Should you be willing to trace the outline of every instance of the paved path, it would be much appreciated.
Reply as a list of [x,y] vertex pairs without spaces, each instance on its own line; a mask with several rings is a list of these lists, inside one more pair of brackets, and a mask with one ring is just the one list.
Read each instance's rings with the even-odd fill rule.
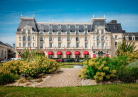
[[78,77],[78,73],[81,73],[81,69],[83,68],[61,68],[58,73],[54,74],[43,80],[43,82],[36,87],[60,87],[75,86],[81,86],[81,79],[82,78]]

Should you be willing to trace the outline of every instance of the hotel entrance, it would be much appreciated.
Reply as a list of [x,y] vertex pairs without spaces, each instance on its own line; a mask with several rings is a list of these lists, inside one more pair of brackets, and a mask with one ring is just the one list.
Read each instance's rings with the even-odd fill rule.
[[101,51],[98,52],[98,57],[103,57],[103,54],[105,54]]

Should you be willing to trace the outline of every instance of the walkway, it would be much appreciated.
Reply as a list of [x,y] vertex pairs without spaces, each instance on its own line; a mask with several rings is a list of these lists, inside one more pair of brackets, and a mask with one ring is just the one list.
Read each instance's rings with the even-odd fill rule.
[[54,74],[43,80],[44,81],[40,83],[42,84],[37,85],[37,87],[60,87],[75,86],[81,86],[81,79],[82,78],[78,77],[78,73],[81,73],[81,69],[83,68],[61,68],[59,72]]

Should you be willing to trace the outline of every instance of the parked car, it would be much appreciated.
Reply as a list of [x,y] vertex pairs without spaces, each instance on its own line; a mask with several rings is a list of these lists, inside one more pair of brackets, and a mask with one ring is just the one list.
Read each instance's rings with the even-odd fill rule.
[[63,62],[63,59],[58,59],[55,61],[59,62]]
[[79,62],[82,62],[86,59],[81,59],[83,60],[79,60]]
[[73,59],[65,59],[64,62],[75,62],[75,60]]

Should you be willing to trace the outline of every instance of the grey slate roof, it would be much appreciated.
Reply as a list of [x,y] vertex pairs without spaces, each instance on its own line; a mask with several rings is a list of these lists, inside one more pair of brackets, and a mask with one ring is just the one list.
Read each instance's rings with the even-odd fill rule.
[[[87,24],[87,28],[88,32],[92,32],[95,31],[95,27],[96,25],[99,26],[105,26],[105,30],[113,33],[122,33],[122,28],[120,23],[116,23],[118,22],[116,20],[112,20],[112,21],[108,23],[107,24],[105,20],[93,20],[95,21],[91,22],[91,24]],[[48,32],[50,29],[50,25],[48,24],[44,24],[38,23],[34,20],[36,19],[21,19],[21,21],[18,27],[17,32],[21,31],[21,29],[27,25],[30,26],[32,26],[32,29],[36,32],[38,32],[42,30],[43,31]],[[73,24],[70,24],[70,32],[75,32],[76,29],[80,31],[78,32],[84,32],[85,30],[84,26],[86,26],[82,24],[78,24],[79,26],[79,28],[74,27],[77,25]],[[68,30],[67,28],[67,24],[61,24],[61,29],[60,29],[62,32],[66,32]],[[52,28],[51,30],[54,32],[57,32],[59,30],[58,28],[58,24],[54,24],[53,23]]]
[[11,48],[13,47],[7,43],[4,43],[0,41],[0,44]]
[[127,32],[123,35],[128,36],[137,36],[138,38],[138,32]]
[[34,31],[38,31],[36,23],[34,19],[29,19],[31,20],[28,19],[26,20],[21,20],[21,21],[17,29],[17,31],[21,31],[21,29],[27,25],[30,26],[32,26],[32,28]]

